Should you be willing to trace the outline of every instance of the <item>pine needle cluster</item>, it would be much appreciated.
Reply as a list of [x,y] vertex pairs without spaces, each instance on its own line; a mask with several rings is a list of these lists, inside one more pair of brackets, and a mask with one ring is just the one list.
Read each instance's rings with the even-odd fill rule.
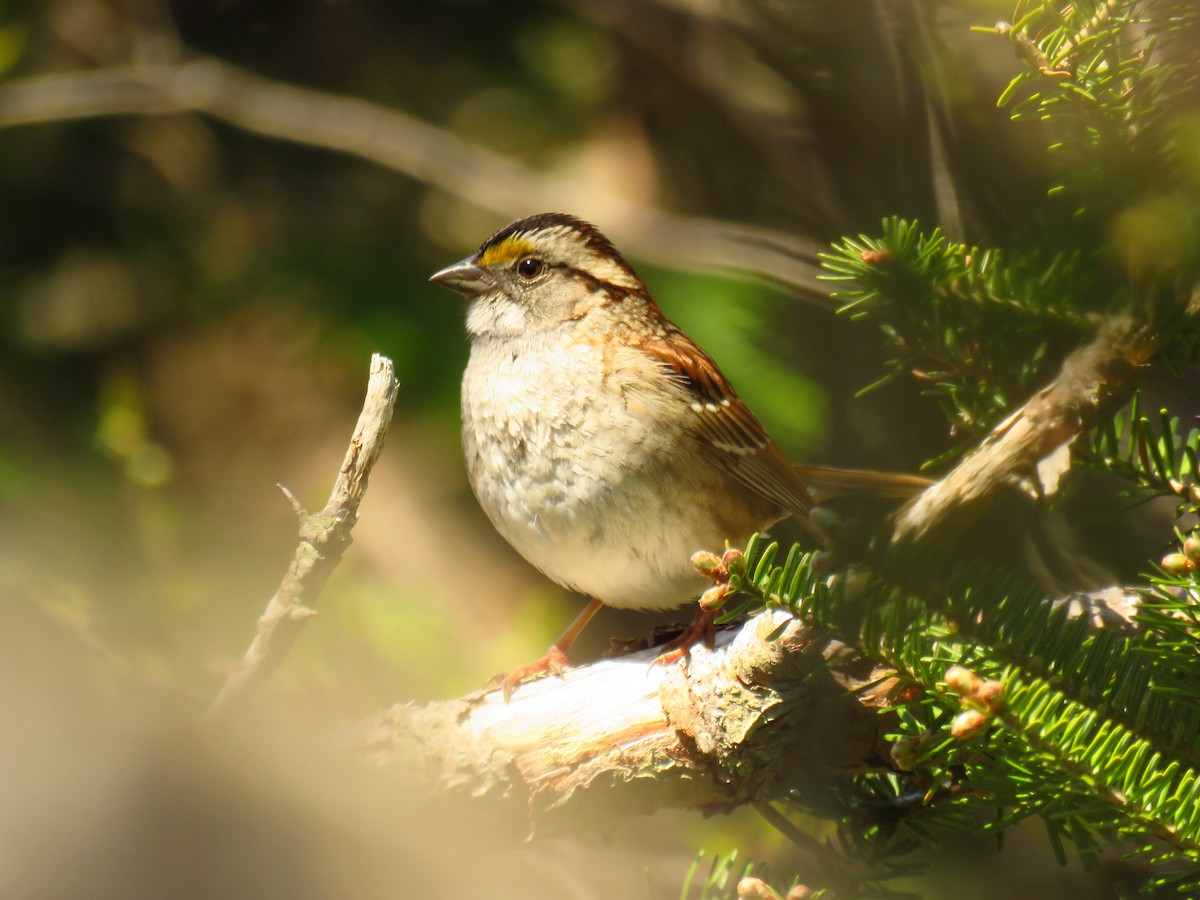
[[[884,543],[849,568],[827,577],[810,553],[752,540],[744,572],[734,573],[729,613],[780,605],[893,673],[886,710],[893,758],[880,771],[850,778],[838,799],[793,796],[793,811],[818,812],[836,822],[838,853],[859,863],[827,866],[825,887],[837,896],[886,896],[890,880],[908,873],[903,855],[916,844],[964,830],[1000,835],[1017,821],[1037,817],[1060,860],[1129,859],[1143,875],[1139,890],[1200,895],[1200,503],[1198,408],[1156,409],[1135,389],[1070,445],[1070,467],[1050,504],[1087,478],[1118,484],[1110,514],[1114,528],[1144,500],[1171,497],[1176,518],[1134,582],[1087,594],[1053,596],[1021,571]],[[930,466],[953,465],[1058,373],[1069,351],[1093,339],[1113,316],[1128,316],[1155,347],[1135,381],[1178,378],[1173,396],[1197,400],[1200,332],[1200,55],[1189,51],[1200,11],[1191,0],[1095,0],[1089,3],[1021,3],[1011,22],[984,29],[1013,44],[1022,68],[999,98],[1018,127],[1039,122],[1058,167],[1046,201],[1062,218],[1037,249],[962,245],[917,222],[890,217],[877,234],[845,238],[824,255],[824,267],[846,314],[879,328],[890,356],[883,380],[916,377],[946,413],[951,440]]]

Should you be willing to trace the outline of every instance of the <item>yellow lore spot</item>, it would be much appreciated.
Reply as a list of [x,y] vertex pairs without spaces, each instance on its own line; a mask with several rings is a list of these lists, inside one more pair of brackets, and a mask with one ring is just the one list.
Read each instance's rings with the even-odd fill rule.
[[516,236],[511,236],[485,250],[479,255],[478,264],[482,266],[490,266],[505,263],[534,254],[534,248],[528,241]]

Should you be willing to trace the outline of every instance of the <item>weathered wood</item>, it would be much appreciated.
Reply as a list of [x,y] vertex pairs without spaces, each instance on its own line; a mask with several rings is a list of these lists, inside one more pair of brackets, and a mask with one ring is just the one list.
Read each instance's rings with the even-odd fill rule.
[[284,491],[300,518],[299,542],[288,570],[258,621],[255,637],[238,665],[233,669],[209,710],[210,719],[226,713],[279,665],[314,612],[315,601],[352,540],[351,533],[358,517],[358,509],[367,489],[369,474],[383,447],[399,386],[391,359],[373,354],[364,404],[326,507],[315,513],[306,512],[285,487]]
[[558,813],[648,812],[665,807],[688,807],[710,811],[777,796],[815,776],[879,765],[879,691],[862,690],[886,674],[848,658],[826,665],[845,650],[836,642],[816,641],[810,629],[793,620],[778,641],[765,640],[788,616],[776,611],[762,614],[737,629],[722,631],[712,652],[701,646],[675,667],[651,666],[658,650],[637,652],[521,686],[506,705],[497,690],[425,706],[400,704],[365,721],[356,739],[379,765],[397,767],[435,791],[449,791],[510,807],[517,815],[536,814],[543,823]]
[[1058,376],[992,431],[971,454],[942,479],[923,492],[896,514],[895,543],[921,538],[948,523],[958,524],[981,509],[981,502],[1012,480],[1025,480],[1041,490],[1039,466],[1054,459],[1055,477],[1070,464],[1069,445],[1086,429],[1124,402],[1132,390],[1138,368],[1151,357],[1161,340],[1150,331],[1136,326],[1130,317],[1114,317],[1091,342],[1067,357]]

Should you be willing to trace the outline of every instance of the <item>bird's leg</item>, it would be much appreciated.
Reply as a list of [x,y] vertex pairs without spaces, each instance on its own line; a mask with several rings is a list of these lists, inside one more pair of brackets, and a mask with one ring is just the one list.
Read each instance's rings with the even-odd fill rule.
[[566,654],[589,622],[603,605],[601,601],[591,598],[587,605],[542,658],[531,663],[519,666],[504,675],[495,677],[492,681],[499,682],[505,702],[509,702],[514,691],[520,684],[532,677],[547,672],[562,676],[567,662]]
[[691,648],[703,640],[709,649],[713,648],[715,640],[715,620],[719,614],[727,596],[732,590],[730,579],[734,573],[744,574],[746,565],[744,556],[740,550],[728,548],[721,558],[705,550],[692,555],[691,562],[700,574],[714,581],[714,586],[704,592],[698,603],[696,616],[680,635],[665,645],[663,652],[651,662],[651,668],[658,665],[670,665],[690,654]]
[[715,638],[715,620],[720,611],[720,608],[712,609],[698,603],[696,616],[681,634],[666,644],[661,654],[652,661],[651,667],[659,665],[667,666],[690,654],[691,648],[703,641],[709,649],[713,649]]

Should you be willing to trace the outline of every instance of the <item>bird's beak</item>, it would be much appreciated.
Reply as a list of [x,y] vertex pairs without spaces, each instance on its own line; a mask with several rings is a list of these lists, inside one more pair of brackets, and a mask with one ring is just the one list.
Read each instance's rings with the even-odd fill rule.
[[438,271],[429,280],[469,297],[477,296],[492,287],[494,283],[492,278],[487,271],[475,264],[472,256]]

